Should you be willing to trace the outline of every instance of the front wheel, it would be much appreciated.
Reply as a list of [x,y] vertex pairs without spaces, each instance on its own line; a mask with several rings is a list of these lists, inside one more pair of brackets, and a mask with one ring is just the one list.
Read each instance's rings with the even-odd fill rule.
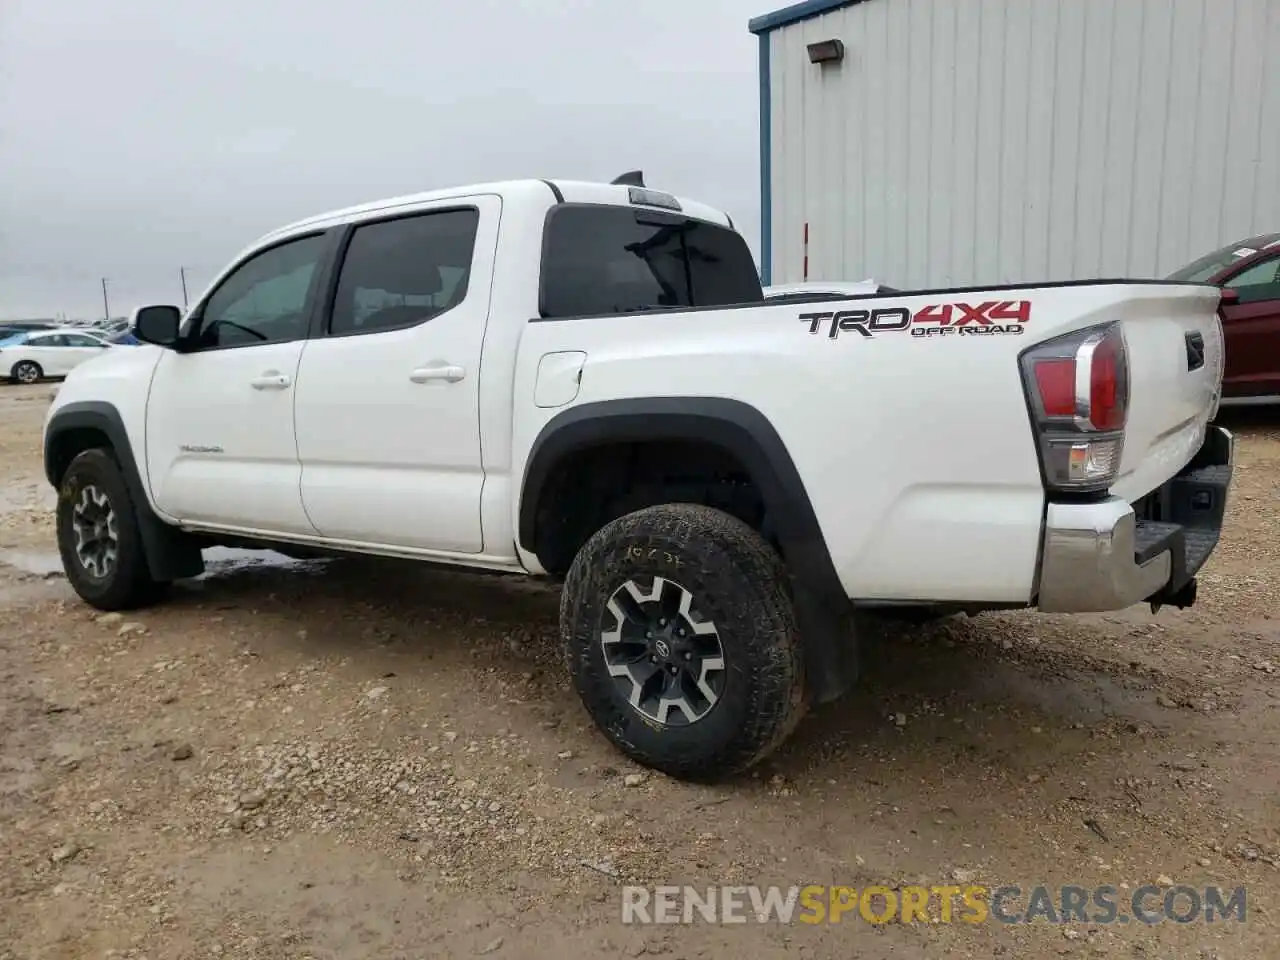
[[59,551],[68,581],[82,599],[98,609],[110,611],[141,607],[158,599],[167,585],[155,581],[150,575],[138,526],[137,515],[120,467],[113,454],[106,449],[92,449],[80,453],[69,466],[60,485],[56,516]]
[[14,366],[11,372],[12,378],[17,381],[24,384],[31,384],[36,382],[42,377],[43,372],[40,366],[36,363],[32,361],[21,361]]
[[568,572],[561,604],[561,627],[574,684],[592,718],[610,740],[632,759],[681,779],[711,781],[745,769],[765,757],[791,733],[806,707],[802,652],[785,569],[779,555],[759,533],[730,515],[702,505],[669,504],[636,511],[609,523],[587,541]]

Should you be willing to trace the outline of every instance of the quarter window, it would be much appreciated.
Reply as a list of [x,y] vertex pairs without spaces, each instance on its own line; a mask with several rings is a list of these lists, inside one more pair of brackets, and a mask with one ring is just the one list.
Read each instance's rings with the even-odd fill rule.
[[86,335],[68,334],[64,338],[68,346],[77,347],[92,347],[101,346],[103,342]]
[[329,330],[334,335],[369,333],[412,326],[427,321],[460,304],[466,296],[479,219],[478,210],[469,208],[434,212],[360,226],[354,230],[340,273]]
[[324,235],[314,235],[273,247],[246,261],[228,276],[204,303],[194,347],[201,349],[248,346],[287,342],[305,338],[308,324],[308,295],[325,246]]

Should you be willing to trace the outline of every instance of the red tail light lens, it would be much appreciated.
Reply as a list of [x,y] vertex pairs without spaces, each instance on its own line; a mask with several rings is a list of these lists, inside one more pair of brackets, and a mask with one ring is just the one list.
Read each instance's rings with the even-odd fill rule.
[[1123,336],[1118,324],[1081,331],[1034,346],[1022,355],[1021,362],[1047,487],[1065,491],[1104,491],[1118,476],[1127,416],[1128,396],[1127,355]]
[[1089,383],[1089,422],[1095,430],[1105,431],[1122,429],[1125,424],[1127,408],[1124,386],[1121,382],[1123,359],[1123,340],[1118,336],[1113,336],[1109,333],[1092,349]]
[[1054,417],[1067,417],[1075,415],[1075,361],[1072,357],[1039,360],[1034,363],[1035,378],[1040,400],[1046,416]]

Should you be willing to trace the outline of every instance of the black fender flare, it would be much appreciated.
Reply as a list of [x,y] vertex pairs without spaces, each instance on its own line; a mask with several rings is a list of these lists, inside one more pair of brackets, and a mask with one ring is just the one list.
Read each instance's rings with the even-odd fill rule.
[[765,415],[745,402],[719,397],[655,397],[586,403],[561,412],[545,425],[532,444],[521,490],[518,537],[522,549],[533,552],[539,501],[557,465],[566,457],[601,444],[655,440],[701,441],[722,449],[744,466],[759,491],[786,562],[804,643],[808,681],[815,699],[822,702],[838,697],[856,679],[856,654],[852,634],[852,605],[841,584],[803,482],[784,442]]
[[74,431],[91,430],[104,435],[120,466],[133,503],[150,573],[158,582],[196,576],[204,571],[203,559],[197,542],[177,528],[159,518],[152,509],[122,417],[113,405],[104,401],[82,401],[69,403],[53,412],[44,432],[43,452],[45,476],[55,489],[60,489],[63,471],[76,454],[89,447],[81,446],[68,456],[63,446]]

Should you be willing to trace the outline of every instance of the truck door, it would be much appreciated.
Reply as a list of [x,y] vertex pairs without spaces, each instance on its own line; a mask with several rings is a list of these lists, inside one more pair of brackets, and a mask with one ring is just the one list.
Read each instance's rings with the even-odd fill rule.
[[302,497],[308,515],[324,537],[363,543],[467,553],[482,552],[481,496],[484,479],[479,424],[481,350],[487,321],[501,200],[488,195],[442,202],[432,207],[354,226],[341,259],[332,306],[317,337],[308,343],[301,360],[295,411]]
[[275,533],[316,534],[303,510],[299,488],[300,472],[294,434],[293,409],[297,367],[318,293],[329,239],[320,232],[259,250],[230,272],[191,313],[188,347],[182,352],[165,350],[156,367],[147,404],[146,451],[149,479],[157,507],[179,520],[218,527]]

